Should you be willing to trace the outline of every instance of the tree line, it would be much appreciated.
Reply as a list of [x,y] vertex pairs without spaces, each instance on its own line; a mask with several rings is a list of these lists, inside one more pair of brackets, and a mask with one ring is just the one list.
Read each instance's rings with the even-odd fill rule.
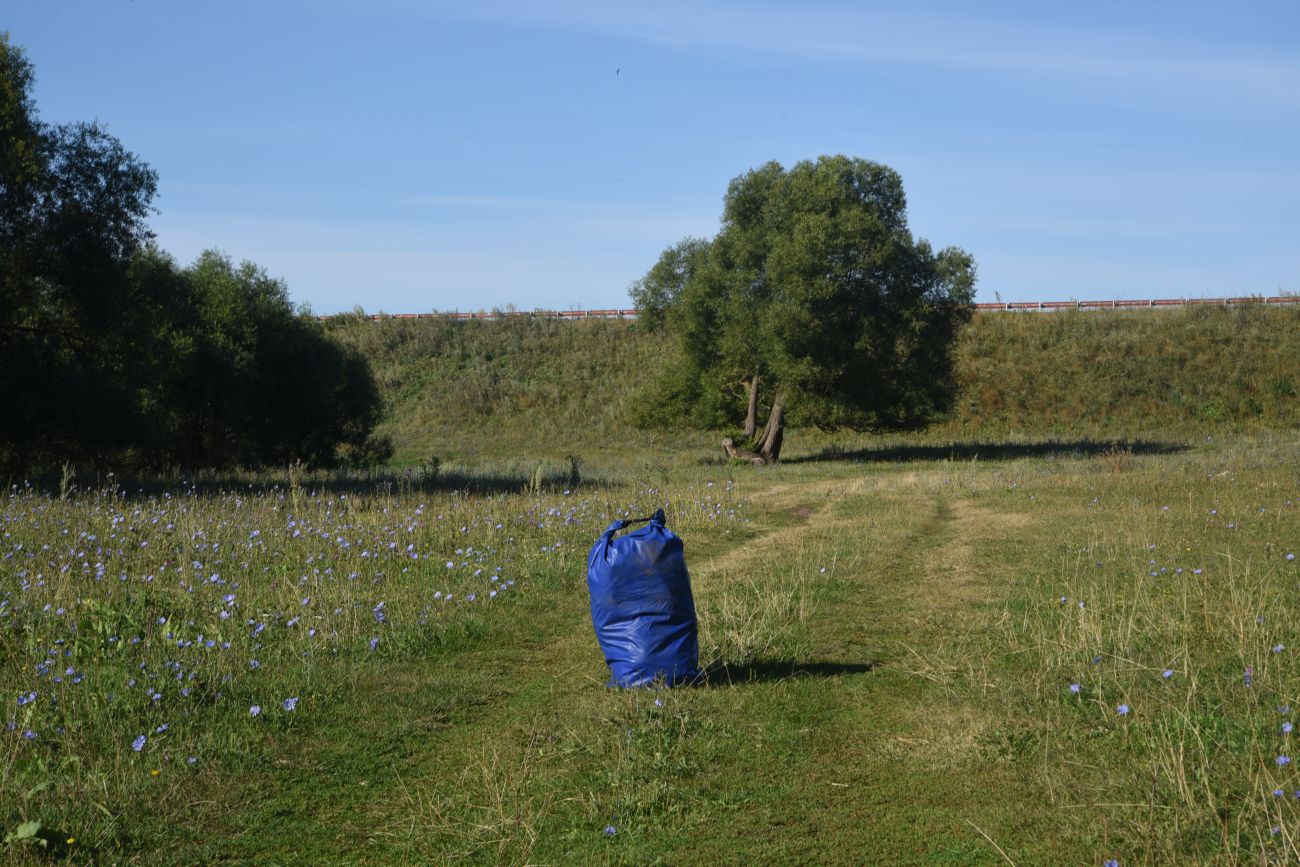
[[383,406],[365,357],[330,339],[316,320],[291,304],[285,284],[250,262],[237,263],[211,250],[184,268],[157,247],[147,225],[158,175],[97,123],[45,124],[39,119],[32,96],[33,68],[22,50],[0,33],[0,469],[12,473],[39,472],[69,463],[78,468],[148,469],[253,466],[302,461],[311,465],[368,464],[387,458],[392,447],[373,433]]

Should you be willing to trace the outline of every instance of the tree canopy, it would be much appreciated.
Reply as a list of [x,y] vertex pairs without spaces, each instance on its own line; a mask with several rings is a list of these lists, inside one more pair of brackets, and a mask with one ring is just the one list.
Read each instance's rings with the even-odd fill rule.
[[[712,240],[687,239],[668,249],[630,292],[650,328],[665,328],[681,350],[661,381],[656,405],[669,415],[713,427],[737,424],[744,414],[744,434],[765,459],[779,459],[785,419],[822,428],[883,429],[918,426],[948,410],[955,390],[950,351],[958,330],[971,317],[975,277],[973,258],[954,246],[935,252],[927,241],[913,239],[906,222],[906,201],[900,175],[885,165],[843,156],[826,156],[785,169],[774,161],[733,179],[726,193],[720,231]],[[769,408],[767,427],[759,434],[755,417],[762,406]]]
[[34,73],[23,51],[0,33],[0,368],[0,469],[24,472],[60,465],[133,467],[258,465],[297,459],[317,464],[384,455],[384,447],[371,437],[382,404],[366,363],[357,353],[330,341],[315,319],[293,308],[284,285],[248,262],[237,267],[219,253],[206,253],[184,270],[154,246],[147,224],[158,175],[96,122],[51,126],[39,121],[31,94]]

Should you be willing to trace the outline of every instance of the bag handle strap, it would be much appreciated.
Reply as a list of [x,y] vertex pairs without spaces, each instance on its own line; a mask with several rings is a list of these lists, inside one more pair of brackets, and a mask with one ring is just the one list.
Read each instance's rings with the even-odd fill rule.
[[611,535],[631,525],[648,522],[654,523],[662,526],[665,522],[665,515],[662,508],[657,510],[654,514],[650,516],[632,519],[624,519],[616,520],[610,524],[605,531],[605,535]]

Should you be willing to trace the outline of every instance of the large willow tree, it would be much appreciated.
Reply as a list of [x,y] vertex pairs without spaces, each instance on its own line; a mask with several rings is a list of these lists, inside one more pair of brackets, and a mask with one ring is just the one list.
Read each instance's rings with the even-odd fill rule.
[[[886,165],[835,155],[798,163],[788,171],[774,161],[732,180],[726,194],[720,232],[711,240],[688,239],[665,251],[656,265],[630,289],[649,327],[667,330],[681,351],[661,383],[659,417],[687,418],[710,427],[742,423],[748,443],[767,460],[779,459],[786,420],[827,429],[878,430],[922,425],[947,411],[954,395],[951,352],[958,330],[971,316],[975,276],[973,259],[953,246],[935,253],[927,241],[913,239],[906,222],[906,202],[900,175]],[[765,410],[768,423],[760,430],[758,420]]]

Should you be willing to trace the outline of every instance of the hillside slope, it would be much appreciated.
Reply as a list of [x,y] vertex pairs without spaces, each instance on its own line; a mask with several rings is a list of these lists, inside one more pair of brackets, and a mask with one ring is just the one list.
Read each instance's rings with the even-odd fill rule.
[[[957,347],[957,375],[962,391],[950,419],[932,430],[932,436],[951,439],[1058,438],[1123,438],[1154,434],[1191,436],[1203,431],[1256,427],[1289,428],[1300,422],[1300,308],[1192,308],[1151,311],[1030,314],[980,313],[964,331]],[[495,321],[385,320],[345,317],[331,321],[330,333],[363,351],[372,364],[391,411],[385,429],[397,444],[399,462],[420,462],[434,455],[456,458],[588,454],[652,444],[666,435],[635,430],[631,422],[633,406],[674,348],[671,342],[632,321],[520,319]],[[672,435],[707,444],[715,437],[698,432]],[[798,438],[805,443],[827,443],[822,435]]]

